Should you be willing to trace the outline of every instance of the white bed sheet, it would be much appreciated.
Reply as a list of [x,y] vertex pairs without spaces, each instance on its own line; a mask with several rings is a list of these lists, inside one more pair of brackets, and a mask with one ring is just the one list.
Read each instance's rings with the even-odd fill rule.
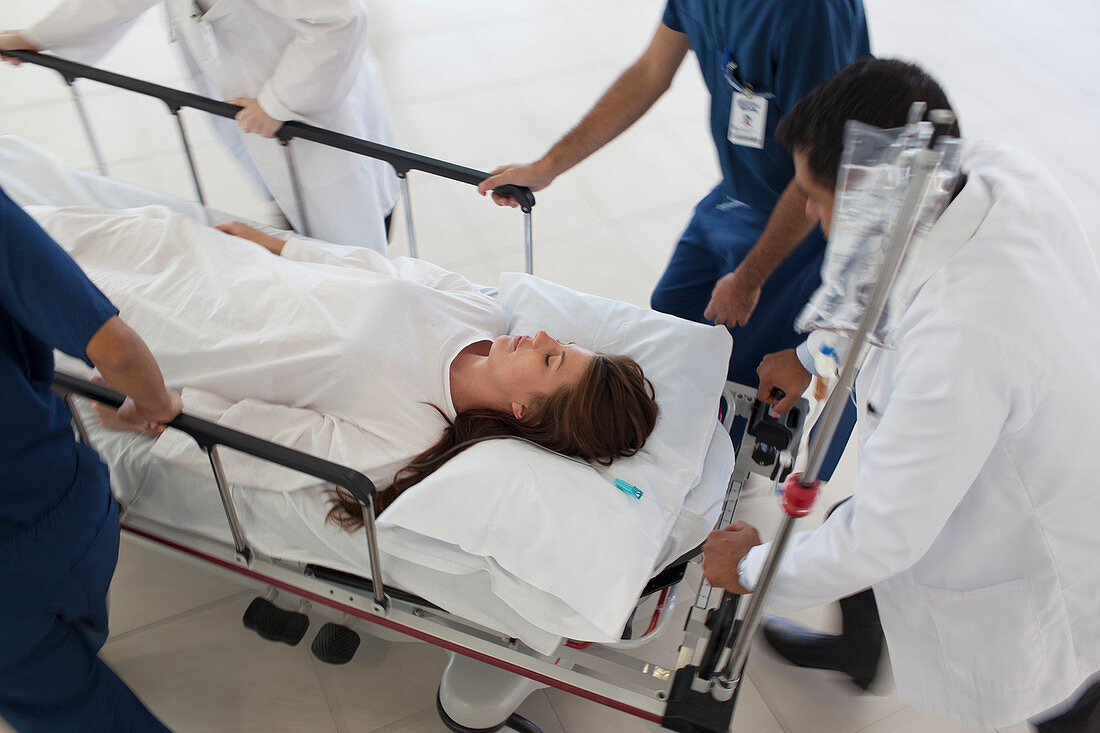
[[[421,596],[454,613],[517,638],[540,652],[549,653],[564,637],[603,640],[608,636],[554,595],[543,592],[497,567],[486,573],[485,558],[470,558],[457,547],[440,542],[432,550],[431,568],[414,558],[423,556],[424,537],[417,537],[418,552],[410,558],[382,551],[386,581]],[[152,442],[140,436],[94,429],[95,443],[112,469],[112,484],[117,496],[135,513],[164,524],[228,542],[231,538],[212,480],[149,459]],[[234,498],[250,542],[263,554],[288,560],[315,563],[364,576],[368,570],[366,546],[361,533],[348,534],[323,525],[328,506],[324,487],[311,487],[284,494],[235,485]],[[166,195],[66,168],[47,152],[13,136],[0,136],[0,184],[20,205],[87,205],[111,208],[123,208],[158,203],[189,216],[213,222],[232,220],[232,216]],[[733,463],[728,436],[716,425],[700,483],[689,493],[655,570],[699,544],[716,522]],[[390,548],[403,546],[399,528],[391,528]],[[495,590],[507,582],[510,604],[502,601]]]

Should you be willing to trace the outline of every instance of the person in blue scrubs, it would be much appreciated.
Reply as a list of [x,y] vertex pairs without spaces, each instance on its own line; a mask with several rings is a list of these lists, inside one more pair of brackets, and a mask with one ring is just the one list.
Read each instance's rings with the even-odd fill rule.
[[105,380],[128,397],[115,416],[115,422],[156,434],[181,411],[180,396],[166,388],[158,366],[143,341],[119,319],[117,310],[69,257],[25,212],[0,190],[0,384],[5,419],[0,420],[0,678],[0,717],[20,731],[163,731],[167,729],[96,655],[107,636],[106,595],[119,553],[119,506],[110,493],[107,470],[93,450],[74,441],[67,405],[50,391],[54,369],[53,348],[97,366]]
[[[694,51],[710,95],[710,126],[722,172],[722,181],[699,203],[650,299],[654,309],[695,321],[726,324],[735,340],[727,378],[751,386],[758,384],[757,369],[766,355],[795,348],[805,338],[794,331],[793,322],[819,283],[825,243],[815,219],[806,214],[806,198],[793,184],[793,161],[773,137],[776,124],[803,96],[849,63],[871,53],[862,0],[669,0],[648,49],[617,79],[585,117],[541,158],[529,164],[498,167],[478,188],[482,195],[503,184],[527,185],[536,192],[620,134],[644,114],[669,87],[689,48]],[[850,405],[821,474],[827,480],[842,453],[856,416]],[[784,413],[801,395],[787,395],[776,408]],[[517,205],[510,197],[492,194],[499,205]]]

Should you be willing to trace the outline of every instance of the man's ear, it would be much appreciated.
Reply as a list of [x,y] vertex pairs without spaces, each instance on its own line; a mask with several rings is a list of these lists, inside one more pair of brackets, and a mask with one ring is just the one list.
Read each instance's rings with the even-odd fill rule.
[[519,402],[513,401],[511,404],[514,417],[518,420],[523,420],[527,412],[527,406]]

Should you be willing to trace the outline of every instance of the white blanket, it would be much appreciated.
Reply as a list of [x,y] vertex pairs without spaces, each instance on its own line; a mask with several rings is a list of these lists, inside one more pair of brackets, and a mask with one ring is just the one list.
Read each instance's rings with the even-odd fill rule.
[[[370,250],[291,239],[280,258],[250,242],[201,225],[160,205],[116,212],[91,208],[27,207],[27,211],[61,244],[120,310],[121,316],[150,346],[170,384],[182,387],[187,411],[307,452],[328,457],[365,473],[381,487],[390,485],[394,472],[438,440],[446,423],[431,404],[452,416],[448,364],[465,345],[504,334],[505,320],[500,306],[460,276],[416,259],[389,260]],[[249,464],[249,485],[287,491],[314,483],[309,477],[241,457],[226,460]],[[168,431],[154,450],[160,457],[207,470],[205,459],[186,436]]]

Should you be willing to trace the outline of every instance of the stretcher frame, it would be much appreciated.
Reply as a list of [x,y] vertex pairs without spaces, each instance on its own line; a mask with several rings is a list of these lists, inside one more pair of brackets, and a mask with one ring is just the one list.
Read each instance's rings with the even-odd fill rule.
[[[738,597],[712,587],[702,577],[687,591],[691,599],[674,668],[626,654],[669,631],[689,563],[699,558],[701,546],[677,559],[647,584],[638,603],[660,592],[653,616],[643,636],[612,644],[567,641],[550,657],[539,654],[516,639],[450,614],[424,599],[384,584],[375,523],[374,485],[366,476],[349,468],[182,413],[168,425],[191,436],[208,457],[234,543],[230,545],[126,513],[121,526],[140,543],[212,567],[262,591],[268,601],[284,594],[298,600],[300,610],[350,623],[365,622],[441,647],[456,654],[675,730],[690,733],[722,733],[730,728],[739,680],[753,623],[739,617]],[[362,505],[372,581],[256,553],[249,545],[234,508],[229,483],[218,455],[223,446],[315,477],[343,488]],[[792,470],[808,408],[804,400],[793,410],[786,437],[776,445],[754,430],[754,421],[765,415],[754,389],[728,382],[723,395],[727,407],[722,424],[729,432],[738,416],[745,425],[717,528],[732,522],[741,491],[753,472],[781,481]],[[176,120],[199,204],[206,205],[179,110],[186,106],[232,120],[240,107],[32,51],[8,51],[4,54],[60,72],[69,87],[102,176],[107,172],[74,81],[81,77],[163,100]],[[414,169],[476,186],[490,174],[289,120],[275,133],[285,149],[299,207],[300,191],[289,142],[296,138],[385,161],[394,167],[402,182],[411,255],[417,256],[406,173]],[[78,436],[91,445],[74,403],[76,395],[118,408],[123,395],[70,374],[57,373],[53,388],[68,401]],[[523,187],[503,186],[494,190],[517,199],[525,216],[526,271],[532,273],[531,191]],[[730,694],[709,694],[728,663],[736,661],[737,678],[721,687]],[[440,704],[436,707],[451,730],[472,731],[449,718]],[[731,655],[732,648],[740,638],[743,649]],[[488,731],[515,722],[508,719]]]
[[[249,545],[234,511],[228,479],[217,456],[220,447],[236,450],[336,485],[348,491],[364,508],[364,530],[373,578],[383,578],[375,524],[374,499],[377,490],[369,478],[355,470],[183,413],[168,425],[189,435],[207,455],[233,537],[232,545],[124,512],[121,528],[143,545],[168,552],[229,575],[259,591],[269,601],[288,595],[301,611],[328,618],[345,625],[365,621],[548,686],[553,687],[674,730],[719,732],[727,730],[735,699],[722,706],[725,723],[716,728],[677,725],[678,719],[669,719],[667,710],[676,671],[690,665],[715,665],[725,625],[712,620],[723,613],[717,601],[729,605],[731,597],[700,578],[697,585],[687,588],[690,603],[675,668],[625,654],[670,631],[687,564],[699,556],[698,548],[677,559],[647,584],[638,601],[660,592],[658,604],[645,632],[639,637],[611,645],[567,641],[548,658],[512,638],[449,613],[422,598],[391,586],[302,563],[283,560],[255,552]],[[724,397],[730,406],[724,422],[728,430],[736,416],[745,418],[747,425],[737,463],[728,483],[719,527],[732,521],[741,491],[752,472],[771,476],[790,470],[802,425],[772,463],[764,466],[748,457],[762,444],[750,432],[750,416],[756,404],[755,390],[727,382]],[[113,390],[59,370],[52,388],[68,402],[79,437],[89,440],[73,398],[82,397],[118,408],[125,398]],[[736,602],[724,612],[736,613]]]

